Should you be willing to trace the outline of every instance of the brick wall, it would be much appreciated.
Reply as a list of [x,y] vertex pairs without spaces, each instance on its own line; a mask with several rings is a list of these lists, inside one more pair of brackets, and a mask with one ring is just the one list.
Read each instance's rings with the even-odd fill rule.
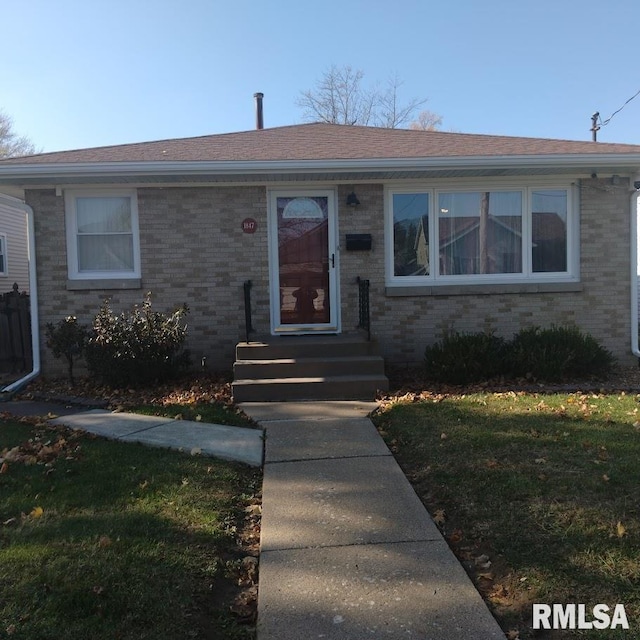
[[[593,335],[623,363],[628,365],[634,362],[630,352],[630,231],[629,186],[625,181],[615,187],[608,179],[581,180],[580,193],[581,291],[556,293],[514,293],[510,294],[389,297],[385,295],[383,206],[382,187],[378,185],[353,185],[361,204],[352,214],[343,208],[340,214],[341,244],[344,240],[344,231],[372,232],[374,250],[369,254],[342,253],[343,283],[354,273],[371,279],[371,314],[373,335],[378,338],[387,361],[401,363],[419,363],[422,359],[425,346],[439,340],[446,331],[471,332],[487,330],[509,338],[522,327],[574,324]],[[348,329],[354,322],[354,309],[350,306],[343,314],[344,328]],[[339,202],[345,202],[347,192],[341,188]]]
[[[234,357],[234,346],[244,333],[243,281],[250,279],[254,282],[254,327],[265,332],[269,331],[268,263],[267,240],[266,191],[262,187],[219,187],[215,188],[139,188],[138,193],[142,288],[133,290],[114,290],[68,291],[64,207],[64,199],[52,191],[28,191],[27,202],[35,211],[37,266],[41,327],[73,313],[83,323],[90,323],[104,299],[108,297],[114,311],[121,312],[141,302],[146,292],[151,291],[154,310],[169,312],[186,301],[190,310],[187,319],[189,330],[188,346],[197,365],[205,356],[209,370],[230,370]],[[44,374],[61,375],[64,371],[62,363],[53,359],[41,336],[42,365]],[[258,221],[255,234],[244,234],[240,224],[247,216]]]
[[[270,332],[266,188],[258,187],[148,188],[138,189],[142,274],[142,289],[68,291],[64,211],[64,199],[52,190],[28,191],[27,201],[35,211],[40,326],[72,314],[89,324],[105,297],[110,297],[112,308],[119,312],[141,302],[146,291],[152,291],[154,309],[167,312],[185,301],[189,306],[189,346],[196,364],[205,356],[209,370],[231,370],[235,343],[244,336],[243,281],[252,279],[254,326],[259,333]],[[370,279],[372,330],[389,362],[420,363],[425,347],[450,330],[465,332],[491,330],[508,337],[523,326],[574,323],[591,333],[626,364],[630,363],[629,185],[612,186],[608,180],[584,180],[581,185],[581,262],[582,292],[390,297],[385,294],[383,186],[379,184],[346,185],[338,187],[339,266],[343,332],[354,331],[358,321],[356,276]],[[372,251],[345,251],[346,233],[372,233]],[[44,373],[62,375],[65,367],[41,344]],[[249,216],[258,222],[255,234],[244,234],[240,222]],[[348,192],[355,189],[361,204],[353,209],[344,205]]]

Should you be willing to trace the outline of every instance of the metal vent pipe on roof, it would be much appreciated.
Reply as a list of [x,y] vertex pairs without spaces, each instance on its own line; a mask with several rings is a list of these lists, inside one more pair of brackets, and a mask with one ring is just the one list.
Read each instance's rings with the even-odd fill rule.
[[260,130],[264,128],[263,113],[263,101],[264,93],[258,92],[253,95],[256,101],[256,129]]

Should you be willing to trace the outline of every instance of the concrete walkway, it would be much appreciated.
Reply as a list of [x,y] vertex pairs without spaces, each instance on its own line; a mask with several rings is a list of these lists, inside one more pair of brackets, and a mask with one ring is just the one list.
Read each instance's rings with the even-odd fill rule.
[[253,466],[262,466],[264,435],[262,429],[255,429],[220,425],[137,414],[111,411],[103,409],[81,410],[76,407],[44,402],[22,401],[10,401],[0,405],[0,410],[19,416],[59,416],[48,420],[51,424],[62,425],[75,429],[79,429],[112,439],[127,442],[137,442],[153,446],[182,450],[188,453],[196,451],[200,454],[241,462]]
[[76,408],[29,402],[8,402],[0,408],[15,415],[59,415],[49,421],[119,440],[200,452],[257,466],[262,465],[265,429],[264,471],[257,640],[294,640],[321,638],[326,640],[403,639],[436,640],[504,640],[504,635],[367,416],[376,407],[375,403],[355,402],[244,403],[241,408],[263,428],[249,429],[106,411],[102,409],[80,411]]
[[360,402],[300,402],[296,403],[253,403],[240,406],[266,430],[257,640],[299,640],[305,638],[352,640],[377,638],[435,640],[504,640],[504,635],[367,416],[376,404]]

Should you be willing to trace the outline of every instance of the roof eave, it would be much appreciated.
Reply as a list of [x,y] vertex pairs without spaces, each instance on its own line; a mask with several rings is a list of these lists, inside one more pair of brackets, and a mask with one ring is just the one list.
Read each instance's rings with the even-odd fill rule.
[[6,184],[37,180],[52,182],[57,178],[72,178],[85,179],[93,177],[160,176],[255,175],[279,173],[295,174],[328,172],[336,173],[438,170],[444,171],[481,169],[486,170],[555,168],[572,169],[579,171],[626,167],[631,171],[640,171],[640,154],[593,154],[483,156],[410,158],[291,160],[243,161],[159,161],[52,163],[45,164],[15,163],[0,166],[0,181]]

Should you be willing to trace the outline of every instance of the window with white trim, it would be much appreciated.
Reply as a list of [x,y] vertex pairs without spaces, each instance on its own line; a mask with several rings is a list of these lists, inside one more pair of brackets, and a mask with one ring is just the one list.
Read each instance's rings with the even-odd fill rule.
[[398,286],[556,282],[577,282],[578,276],[576,199],[571,187],[558,185],[517,187],[505,184],[484,188],[388,188],[386,205],[387,223],[387,285]]
[[7,238],[5,234],[0,234],[0,276],[8,276],[8,268],[7,245]]
[[136,192],[131,190],[122,191],[111,190],[107,191],[65,191],[68,269],[69,279],[89,279],[140,278],[140,266],[137,203]]

